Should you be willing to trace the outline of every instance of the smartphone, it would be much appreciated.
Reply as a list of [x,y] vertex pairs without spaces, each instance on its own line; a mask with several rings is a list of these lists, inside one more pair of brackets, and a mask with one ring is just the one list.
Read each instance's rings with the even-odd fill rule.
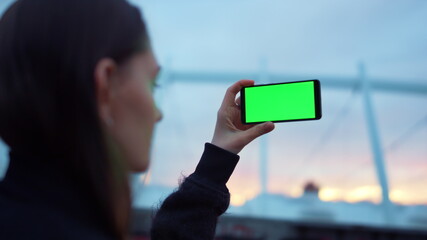
[[314,80],[310,80],[290,82],[279,83],[259,85],[250,86],[242,88],[240,93],[241,99],[241,116],[243,124],[252,124],[270,121],[275,122],[300,121],[307,120],[318,120],[322,117],[321,108],[320,81],[316,79]]

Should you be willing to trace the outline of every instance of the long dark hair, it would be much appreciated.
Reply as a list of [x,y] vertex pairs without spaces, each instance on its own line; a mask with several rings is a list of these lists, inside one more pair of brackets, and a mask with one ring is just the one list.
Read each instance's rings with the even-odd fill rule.
[[54,170],[62,171],[84,189],[88,199],[99,214],[106,229],[111,229],[111,234],[118,238],[124,238],[128,230],[130,206],[129,189],[125,166],[113,158],[109,157],[107,145],[98,114],[94,81],[94,70],[97,63],[101,58],[110,57],[120,64],[134,54],[150,47],[147,31],[139,11],[124,0],[18,0],[5,13],[0,21],[0,136],[10,147],[12,151],[18,151],[45,156],[60,167]]

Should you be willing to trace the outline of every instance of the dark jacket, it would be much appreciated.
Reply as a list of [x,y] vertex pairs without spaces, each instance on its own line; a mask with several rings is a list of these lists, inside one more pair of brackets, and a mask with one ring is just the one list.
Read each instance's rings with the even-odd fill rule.
[[[11,152],[10,157],[10,166],[4,179],[0,184],[0,239],[41,239],[45,240],[54,239],[91,239],[98,240],[111,239],[96,211],[80,196],[84,196],[74,183],[59,172],[52,172],[51,168],[40,161],[28,161],[27,156]],[[208,143],[206,143],[204,152],[195,172],[186,178],[177,191],[171,194],[164,202],[154,218],[151,232],[153,240],[168,239],[204,240],[213,239],[218,216],[222,214],[228,208],[230,195],[225,185],[232,173],[238,161],[239,156]]]
[[205,143],[205,150],[199,163],[194,173],[187,177],[178,190],[166,199],[157,213],[154,219],[151,234],[153,240],[164,240],[168,239],[181,240],[210,240],[214,238],[215,230],[218,216],[225,212],[229,205],[230,197],[229,191],[225,185],[232,173],[239,159],[239,156],[208,143]]

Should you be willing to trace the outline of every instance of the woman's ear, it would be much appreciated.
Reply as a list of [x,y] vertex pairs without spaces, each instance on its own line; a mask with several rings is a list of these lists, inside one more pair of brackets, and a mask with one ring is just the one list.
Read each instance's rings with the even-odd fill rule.
[[94,71],[94,76],[96,97],[97,101],[98,113],[100,118],[103,123],[110,127],[114,124],[114,120],[112,114],[112,103],[114,95],[114,83],[113,79],[117,71],[117,65],[113,59],[107,58],[102,58],[97,64]]

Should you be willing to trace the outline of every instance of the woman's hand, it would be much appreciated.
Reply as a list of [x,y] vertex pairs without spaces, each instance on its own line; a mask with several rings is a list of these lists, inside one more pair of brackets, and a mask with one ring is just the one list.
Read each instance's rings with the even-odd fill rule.
[[234,153],[237,154],[249,143],[256,138],[273,130],[275,126],[273,122],[267,122],[260,124],[256,124],[246,125],[242,124],[241,120],[240,97],[236,100],[236,96],[243,86],[250,86],[254,85],[254,80],[240,80],[228,88],[225,95],[221,106],[217,114],[217,121],[214,135],[211,143],[217,146]]

